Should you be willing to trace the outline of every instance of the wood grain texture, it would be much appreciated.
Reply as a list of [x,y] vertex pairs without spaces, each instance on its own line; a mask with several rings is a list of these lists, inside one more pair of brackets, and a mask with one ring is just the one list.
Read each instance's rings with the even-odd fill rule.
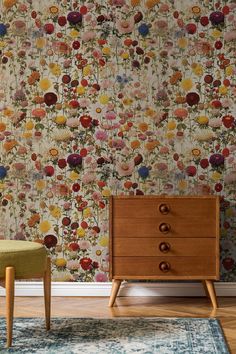
[[[118,276],[123,277],[123,279],[132,279],[129,277],[136,276],[145,277],[149,280],[149,275],[153,279],[156,275],[156,279],[183,279],[183,277],[191,278],[192,276],[201,279],[211,277],[215,277],[216,271],[215,258],[206,256],[204,257],[180,257],[163,256],[161,257],[113,257],[113,275],[115,279]],[[168,262],[170,265],[170,270],[164,274],[159,268],[160,262]]]
[[[219,280],[219,198],[215,196],[188,196],[184,197],[166,196],[115,196],[110,198],[110,255],[111,259],[110,274],[110,279],[150,279],[163,280],[196,279],[209,281],[207,288],[214,307],[217,301],[213,299],[214,290],[209,293],[210,286],[214,289],[214,285],[209,280]],[[159,244],[166,245],[167,252],[163,252],[163,248]]]
[[[210,221],[207,218],[197,217],[193,215],[192,217],[180,217],[158,216],[155,218],[150,218],[136,217],[132,218],[122,217],[115,217],[113,220],[113,234],[117,237],[138,237],[160,237],[164,235],[167,237],[181,237],[185,238],[189,237],[204,238],[216,238],[215,220]],[[161,232],[160,228],[163,223],[169,225],[170,229],[168,232]],[[128,210],[124,208],[124,213],[128,215]]]
[[51,262],[50,257],[47,257],[47,261],[46,270],[43,278],[44,290],[44,295],[45,313],[46,329],[49,330],[50,328],[51,307]]
[[[138,256],[142,257],[147,256],[162,256],[166,255],[171,256],[204,256],[215,257],[215,239],[213,238],[198,239],[194,238],[167,238],[163,236],[162,238],[149,238],[148,240],[145,238],[114,238],[113,243],[113,253],[114,257],[121,256]],[[160,249],[163,244],[169,245],[169,250],[165,252],[161,251]]]
[[14,287],[15,275],[15,271],[14,267],[7,267],[5,271],[5,276],[6,296],[6,314],[7,334],[7,348],[9,348],[12,344],[13,321],[14,307]]

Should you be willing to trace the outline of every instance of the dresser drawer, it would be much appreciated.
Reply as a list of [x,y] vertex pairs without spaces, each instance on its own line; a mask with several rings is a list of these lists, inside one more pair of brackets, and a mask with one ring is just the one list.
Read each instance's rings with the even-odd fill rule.
[[[216,263],[214,257],[210,257],[206,256],[202,257],[174,257],[164,256],[162,257],[113,257],[113,262],[112,266],[113,272],[113,277],[119,279],[186,279],[190,278],[201,279],[216,279]],[[166,271],[160,269],[160,267],[164,267],[166,265],[170,268]]]
[[216,240],[213,238],[198,239],[192,238],[173,238],[166,240],[166,238],[143,238],[117,238],[113,240],[113,253],[114,257],[123,256],[135,257],[136,256],[153,256],[173,256],[201,256],[216,257]]
[[[208,218],[208,215],[211,220],[215,220],[216,203],[216,199],[212,197],[142,197],[136,197],[118,197],[115,199],[113,199],[113,218],[131,218],[129,219],[138,218],[154,218],[163,216],[174,217],[175,219],[181,217],[192,218],[193,216],[201,218]],[[211,213],[208,213],[210,209]]]
[[[209,219],[212,217],[206,218],[202,218],[198,216],[184,217],[183,216],[175,217],[165,216],[153,218],[149,217],[150,218],[138,217],[132,218],[124,217],[125,213],[119,217],[114,217],[112,227],[113,238],[128,237],[134,238],[153,237],[161,237],[165,236],[166,238],[177,237],[215,238],[219,228],[216,227],[216,223]],[[167,233],[164,229],[161,229],[166,227],[168,229]]]

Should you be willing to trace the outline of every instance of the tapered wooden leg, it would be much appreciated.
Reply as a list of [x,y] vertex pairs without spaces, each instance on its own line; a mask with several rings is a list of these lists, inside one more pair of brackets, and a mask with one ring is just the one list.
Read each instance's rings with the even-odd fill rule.
[[51,309],[51,261],[49,257],[47,259],[47,264],[46,269],[43,280],[44,284],[44,296],[45,310],[46,328],[48,330],[50,329],[50,325]]
[[6,314],[7,334],[7,347],[10,347],[12,344],[12,333],[13,323],[14,303],[14,289],[15,271],[14,267],[7,267],[5,271],[5,277],[6,297]]
[[206,297],[210,298],[209,297],[209,293],[205,282],[203,279],[202,283],[205,293]]
[[121,280],[115,279],[113,279],[112,283],[112,287],[109,303],[109,307],[112,307],[116,299],[116,297],[118,293],[121,283]]
[[209,280],[205,280],[206,287],[208,291],[210,299],[211,299],[212,305],[214,309],[218,308],[218,304],[215,291],[214,285],[213,281]]

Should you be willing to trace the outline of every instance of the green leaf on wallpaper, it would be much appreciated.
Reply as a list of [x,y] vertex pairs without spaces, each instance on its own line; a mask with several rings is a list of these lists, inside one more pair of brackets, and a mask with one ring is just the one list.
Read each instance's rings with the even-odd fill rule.
[[38,123],[35,125],[35,129],[37,130],[41,130],[45,129],[45,127],[42,123]]

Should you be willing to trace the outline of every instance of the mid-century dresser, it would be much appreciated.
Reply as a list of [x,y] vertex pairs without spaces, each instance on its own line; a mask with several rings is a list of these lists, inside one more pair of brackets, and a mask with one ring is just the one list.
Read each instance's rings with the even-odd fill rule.
[[157,280],[201,280],[207,295],[210,297],[213,307],[217,309],[217,303],[213,280],[219,280],[219,198],[215,196],[110,196],[110,278],[113,282],[109,305],[113,307],[122,280],[136,279]]

